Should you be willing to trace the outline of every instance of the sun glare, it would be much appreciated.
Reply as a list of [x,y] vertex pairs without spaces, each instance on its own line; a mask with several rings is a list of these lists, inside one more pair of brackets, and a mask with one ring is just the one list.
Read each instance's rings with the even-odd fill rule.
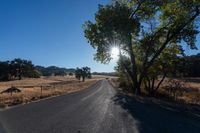
[[111,57],[114,59],[118,58],[119,54],[119,49],[117,47],[113,47],[111,50]]

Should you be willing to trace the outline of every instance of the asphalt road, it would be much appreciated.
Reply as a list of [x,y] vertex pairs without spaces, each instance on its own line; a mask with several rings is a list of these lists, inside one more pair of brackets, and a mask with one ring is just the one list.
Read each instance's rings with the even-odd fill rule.
[[70,133],[160,133],[175,133],[179,132],[184,133],[200,133],[200,118],[189,115],[179,112],[162,108],[160,106],[146,103],[143,103],[123,95],[117,93],[109,83],[108,81],[104,80],[99,82],[88,89],[82,91],[61,96],[44,100],[38,102],[25,105],[21,105],[16,107],[1,111],[0,112],[0,133]]

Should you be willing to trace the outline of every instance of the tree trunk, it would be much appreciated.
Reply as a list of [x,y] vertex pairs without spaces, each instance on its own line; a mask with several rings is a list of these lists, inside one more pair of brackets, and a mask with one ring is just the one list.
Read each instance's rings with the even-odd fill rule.
[[130,78],[132,85],[132,89],[134,93],[134,77],[132,72],[127,66],[124,62],[121,54],[121,50],[119,50],[120,59],[123,66],[126,71],[126,72]]
[[129,53],[131,61],[131,69],[132,75],[133,79],[132,77],[133,87],[133,92],[134,90],[136,95],[140,95],[141,94],[140,85],[138,83],[137,72],[137,68],[135,58],[135,56],[133,52],[132,43],[132,36],[133,35],[129,34],[129,44],[128,45]]
[[154,88],[155,82],[155,78],[152,78],[151,90],[151,94],[149,95],[154,96],[155,93]]
[[85,77],[83,75],[82,80],[82,82],[85,82]]
[[154,91],[157,92],[157,91],[162,83],[165,79],[167,75],[167,73],[165,72],[162,78],[158,84]]

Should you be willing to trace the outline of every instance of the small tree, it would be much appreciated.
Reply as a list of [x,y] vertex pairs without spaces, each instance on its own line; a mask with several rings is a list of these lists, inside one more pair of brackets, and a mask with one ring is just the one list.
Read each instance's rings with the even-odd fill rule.
[[82,74],[82,69],[78,68],[76,68],[75,73],[75,77],[80,81]]
[[91,72],[89,71],[91,71],[89,67],[83,67],[82,70],[82,80],[84,83],[85,79],[86,78],[91,78]]
[[77,68],[75,72],[75,75],[78,80],[80,80],[82,78],[83,83],[85,80],[85,78],[91,78],[91,74],[90,70],[92,70],[88,67],[84,67],[80,68]]
[[184,89],[184,83],[180,81],[173,79],[172,79],[168,81],[168,85],[166,86],[167,92],[168,90],[169,96],[170,96],[175,100],[177,100],[178,97],[182,95],[183,95]]
[[71,72],[67,75],[72,76],[73,76],[73,73]]

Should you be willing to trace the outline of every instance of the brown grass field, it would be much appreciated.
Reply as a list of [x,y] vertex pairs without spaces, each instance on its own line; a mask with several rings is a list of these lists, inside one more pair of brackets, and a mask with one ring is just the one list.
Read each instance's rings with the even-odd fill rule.
[[24,104],[33,101],[52,96],[54,96],[69,93],[82,90],[83,89],[87,88],[95,83],[99,80],[107,78],[104,76],[95,76],[94,75],[92,79],[88,79],[84,82],[80,82],[74,77],[67,76],[63,77],[59,76],[53,76],[51,77],[42,77],[38,79],[26,78],[28,79],[19,80],[4,82],[0,82],[0,92],[1,92],[13,86],[21,90],[21,92],[19,93],[6,93],[0,94],[0,107],[5,107],[14,105],[19,104]]

